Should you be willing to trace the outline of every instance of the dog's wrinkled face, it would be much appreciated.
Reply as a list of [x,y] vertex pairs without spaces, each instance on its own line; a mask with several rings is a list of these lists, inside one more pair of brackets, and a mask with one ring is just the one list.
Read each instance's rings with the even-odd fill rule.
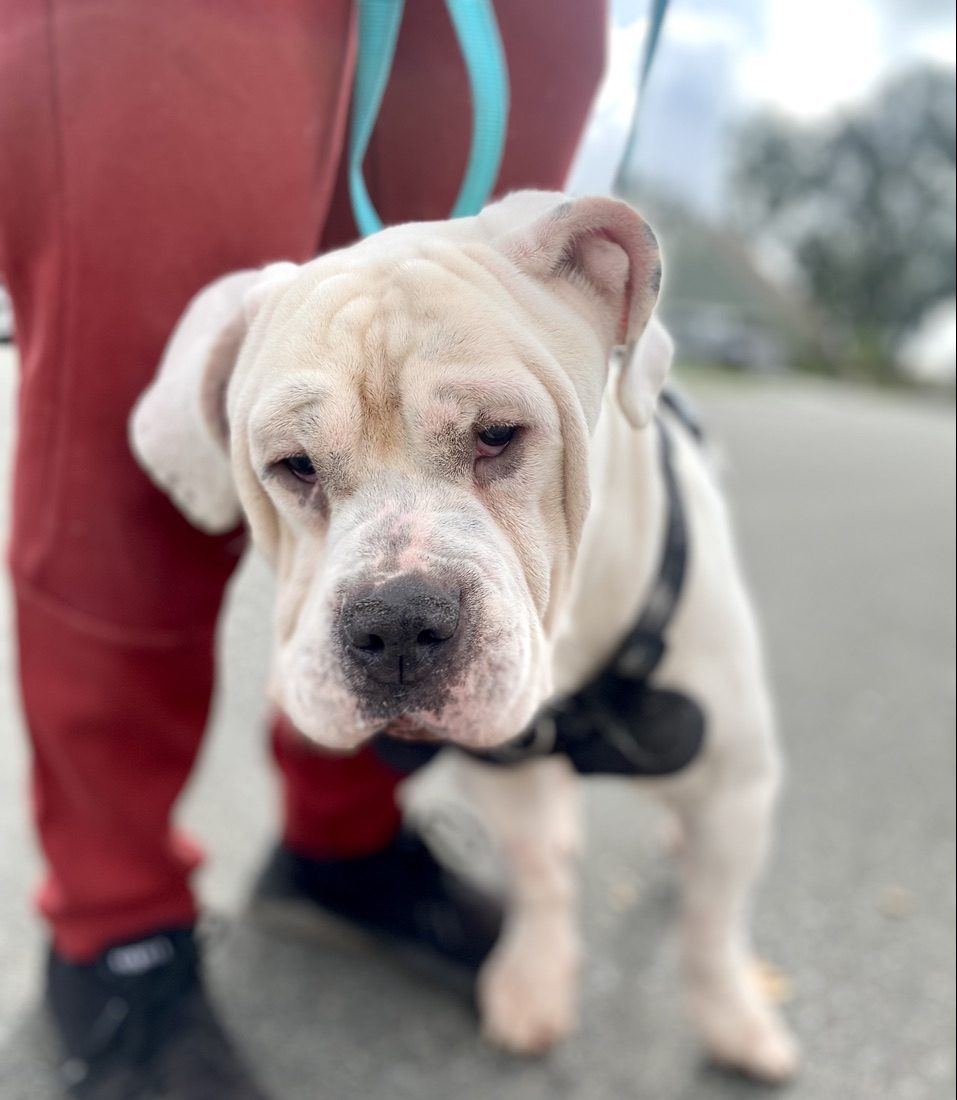
[[[587,437],[597,417],[609,353],[635,291],[627,285],[635,260],[610,232],[587,230],[587,247],[554,246],[543,278],[530,271],[547,249],[526,234],[503,244],[493,218],[487,226],[402,227],[287,273],[264,293],[228,384],[228,431],[233,481],[254,538],[276,567],[278,582],[273,690],[276,700],[303,733],[331,749],[351,749],[382,729],[404,737],[448,739],[473,747],[491,747],[519,734],[550,691],[550,645],[562,608],[587,503]],[[548,214],[547,231],[567,217],[567,204]]]
[[372,263],[307,281],[300,303],[273,316],[251,367],[237,378],[232,450],[252,477],[238,485],[255,533],[275,560],[279,579],[275,689],[280,704],[301,730],[327,744],[354,745],[383,727],[402,735],[450,737],[476,747],[497,744],[522,729],[550,687],[545,632],[556,578],[568,553],[568,534],[563,515],[562,418],[548,389],[527,366],[529,355],[543,354],[520,328],[503,320],[473,281],[463,280],[433,257],[385,265]]

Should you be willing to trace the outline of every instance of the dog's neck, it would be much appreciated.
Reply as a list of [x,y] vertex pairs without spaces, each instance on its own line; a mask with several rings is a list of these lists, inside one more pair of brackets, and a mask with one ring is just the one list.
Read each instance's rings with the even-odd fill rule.
[[[559,628],[553,659],[554,692],[558,695],[572,693],[606,663],[637,618],[654,575],[660,553],[664,522],[664,491],[658,458],[657,429],[653,424],[640,432],[631,427],[614,398],[606,394],[592,443],[591,462],[592,499],[573,576],[568,610]],[[590,582],[596,575],[603,578],[601,586]]]

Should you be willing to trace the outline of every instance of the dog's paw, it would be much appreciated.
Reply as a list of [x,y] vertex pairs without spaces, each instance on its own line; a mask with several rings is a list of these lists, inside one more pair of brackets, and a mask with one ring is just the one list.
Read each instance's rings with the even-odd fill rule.
[[488,960],[478,976],[478,998],[484,1036],[492,1043],[514,1053],[540,1055],[567,1036],[575,1027],[580,966],[579,947],[572,939],[560,944],[554,937],[534,939],[530,936],[516,936],[501,944]]
[[769,1005],[753,1002],[746,1004],[718,1007],[712,1002],[706,1009],[700,1003],[693,1012],[703,1040],[710,1057],[722,1067],[735,1070],[763,1082],[781,1084],[793,1078],[800,1064],[797,1044],[777,1012]]

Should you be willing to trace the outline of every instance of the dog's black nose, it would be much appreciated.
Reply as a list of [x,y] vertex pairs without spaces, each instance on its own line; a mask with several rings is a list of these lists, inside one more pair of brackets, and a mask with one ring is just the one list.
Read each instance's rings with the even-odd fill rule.
[[447,654],[458,624],[460,597],[420,574],[404,574],[372,590],[358,595],[346,601],[341,611],[340,626],[343,642],[349,654],[374,681],[386,684],[413,684],[426,679]]

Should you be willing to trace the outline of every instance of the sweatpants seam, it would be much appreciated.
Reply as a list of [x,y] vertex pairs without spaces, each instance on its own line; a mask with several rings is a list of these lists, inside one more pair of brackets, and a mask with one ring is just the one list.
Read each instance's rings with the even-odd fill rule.
[[50,491],[50,506],[46,509],[47,521],[41,543],[44,555],[52,542],[56,518],[60,513],[58,507],[63,489],[62,469],[64,458],[64,420],[68,394],[68,374],[64,362],[65,332],[68,318],[72,318],[74,300],[72,275],[73,259],[69,231],[70,216],[66,182],[65,128],[63,121],[61,76],[58,64],[55,0],[46,0],[47,18],[47,44],[50,79],[50,99],[53,128],[57,222],[61,260],[56,266],[57,285],[54,300],[62,304],[56,311],[55,331],[53,339],[53,361],[57,366],[55,381],[56,398],[54,405],[49,455]]
[[172,648],[184,644],[195,644],[213,637],[216,629],[215,624],[205,623],[201,625],[185,627],[155,628],[132,626],[112,622],[76,608],[56,596],[44,591],[12,567],[11,573],[17,598],[33,603],[47,613],[56,616],[73,628],[83,632],[92,637],[111,644],[160,649]]

